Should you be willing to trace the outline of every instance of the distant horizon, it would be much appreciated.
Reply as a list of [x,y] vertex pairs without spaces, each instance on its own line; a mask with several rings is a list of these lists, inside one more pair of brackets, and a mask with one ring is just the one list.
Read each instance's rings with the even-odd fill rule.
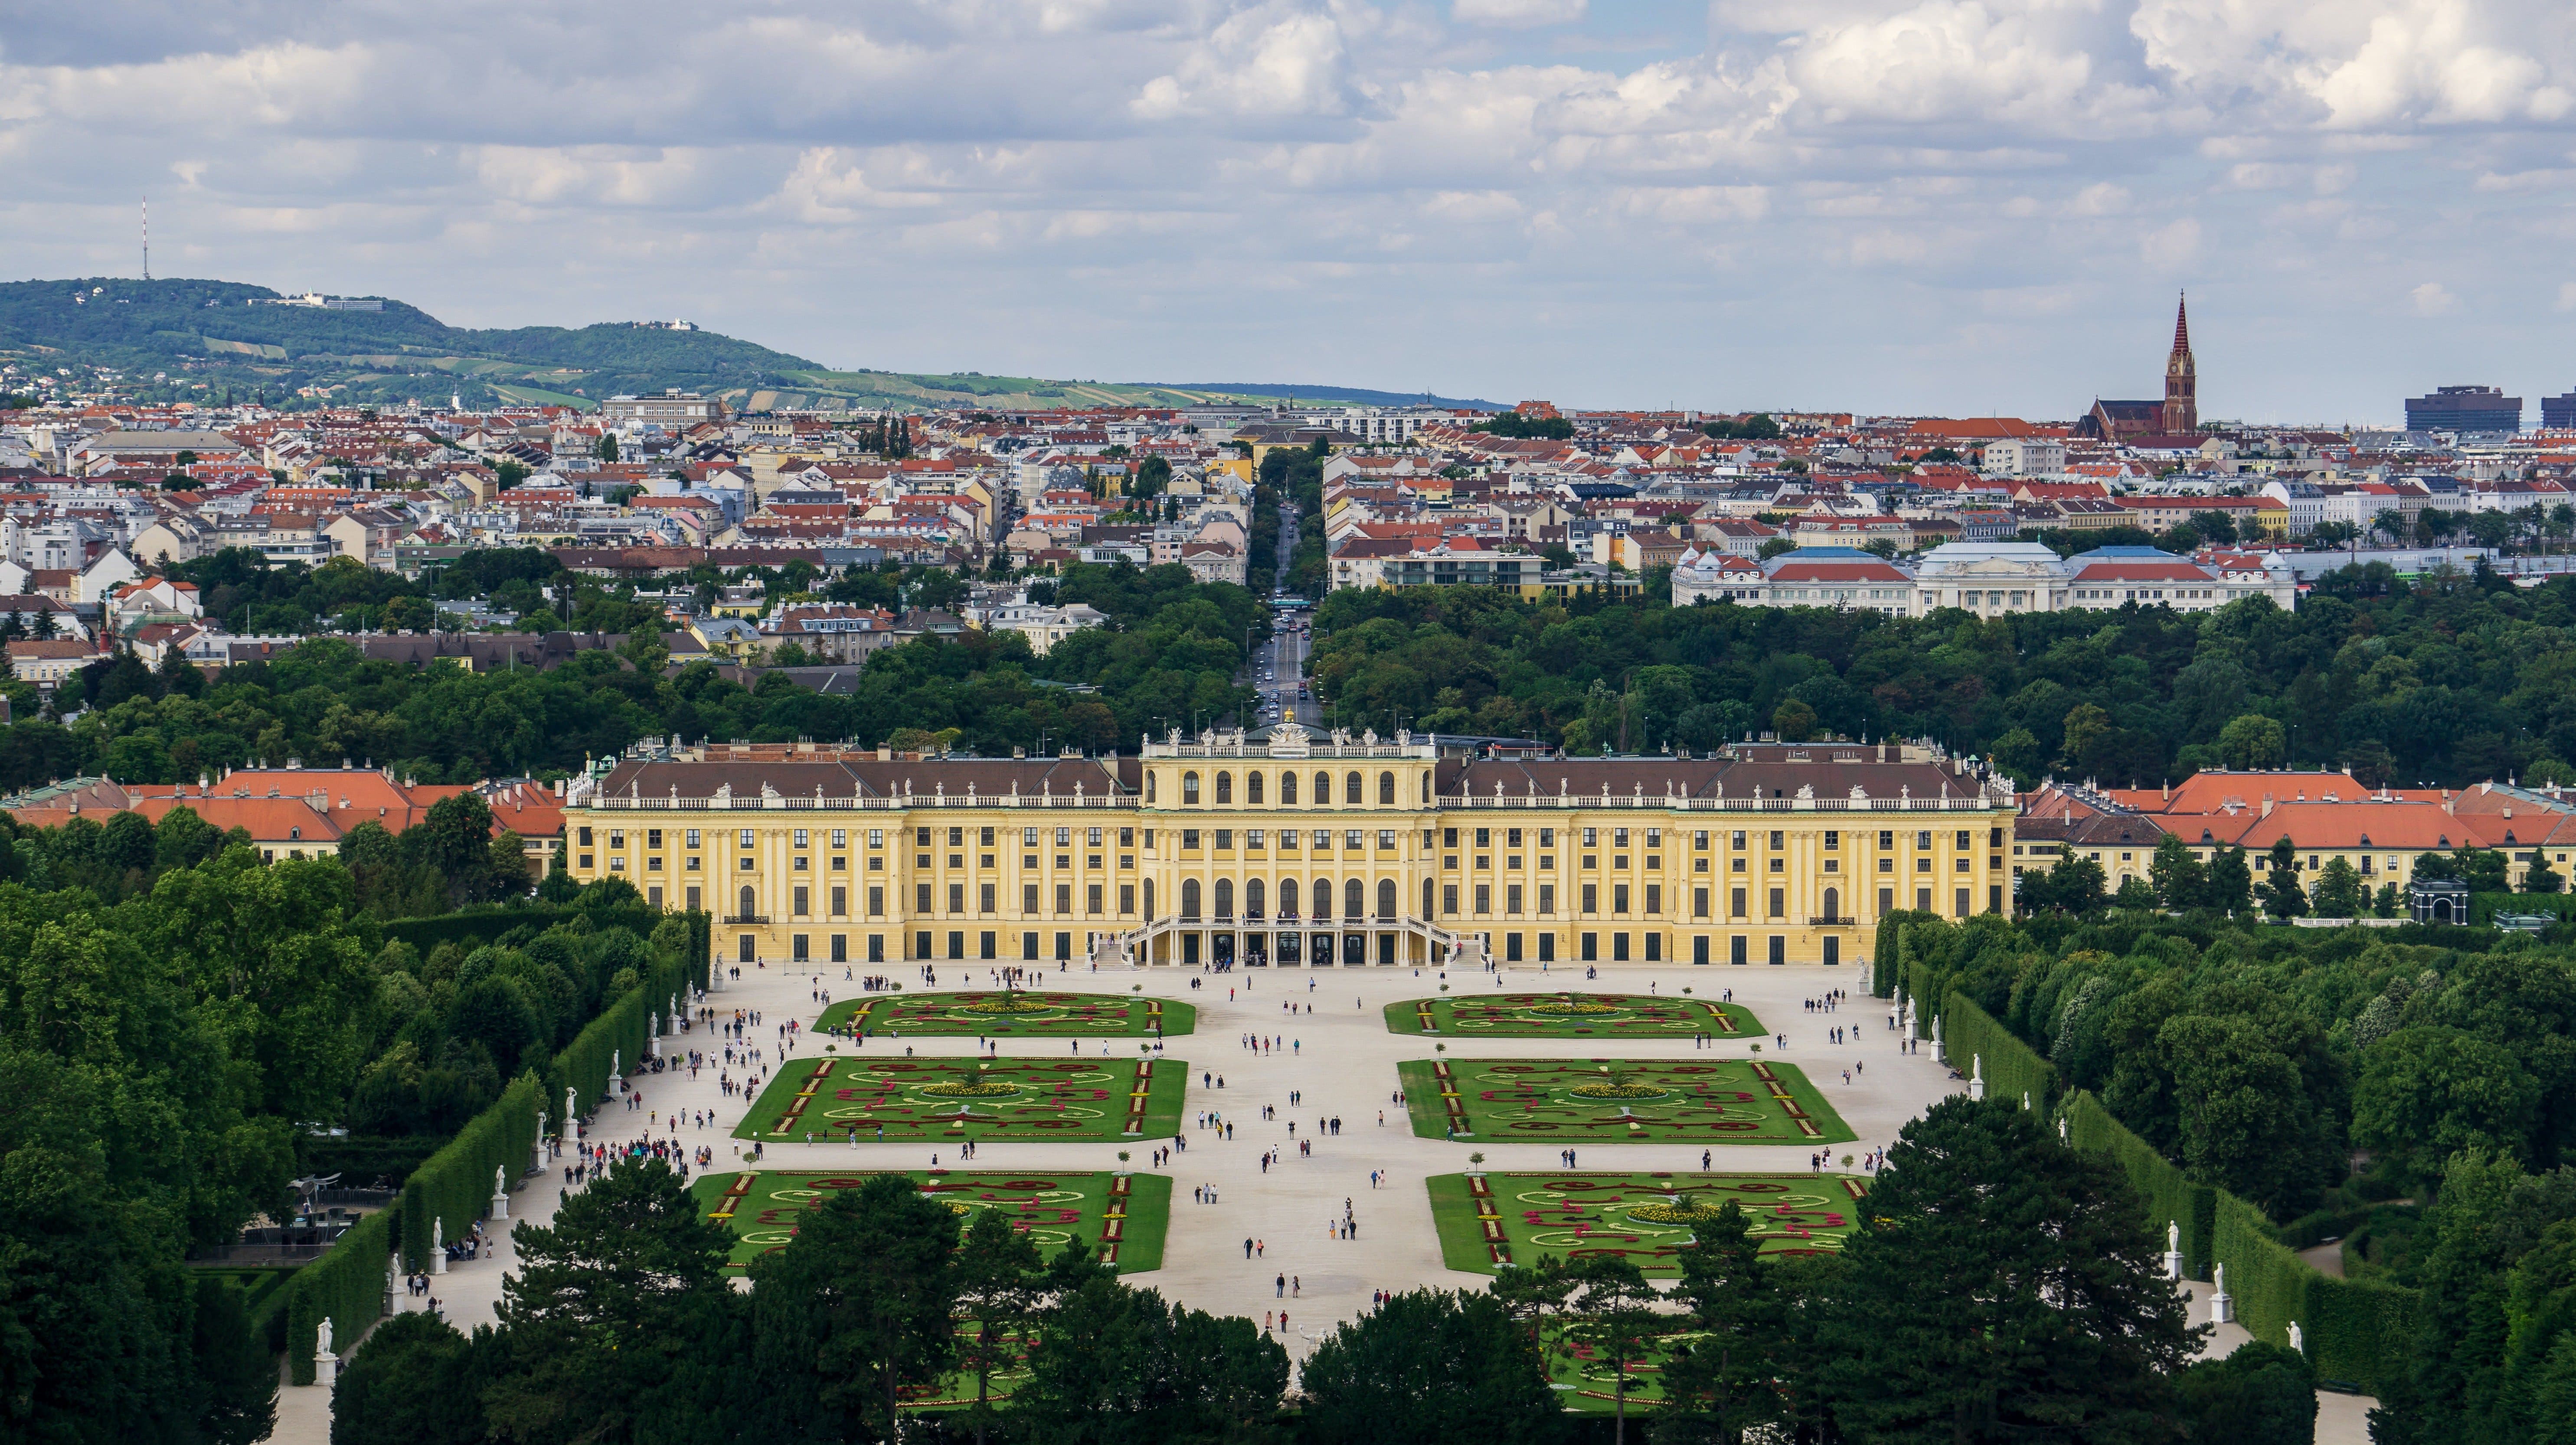
[[297,290],[397,295],[457,326],[577,325],[596,315],[678,318],[839,367],[1057,377],[1306,376],[1391,394],[1742,412],[1792,399],[1867,414],[2079,416],[2094,397],[2155,396],[2175,291],[2190,291],[2203,406],[2211,415],[2395,418],[2404,398],[2474,378],[2532,398],[2576,386],[2562,339],[2576,308],[2566,181],[2576,112],[2576,42],[2531,0],[2463,0],[2434,14],[2382,0],[2342,8],[1857,0],[1819,8],[1759,0],[1140,1],[1108,7],[780,4],[757,21],[663,4],[476,13],[476,46],[457,48],[453,16],[311,7],[208,12],[111,1],[20,16],[0,57],[16,183],[0,229],[14,275],[139,274],[145,196],[155,274],[276,274]]

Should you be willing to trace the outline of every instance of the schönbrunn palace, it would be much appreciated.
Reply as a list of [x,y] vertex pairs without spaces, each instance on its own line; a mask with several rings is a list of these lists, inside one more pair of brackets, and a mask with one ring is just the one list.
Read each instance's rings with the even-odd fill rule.
[[1959,917],[2007,908],[2015,805],[2009,782],[1917,744],[1745,743],[1703,757],[1521,758],[1471,755],[1415,735],[1318,735],[1286,722],[1253,737],[1237,731],[1147,742],[1139,756],[986,759],[909,756],[824,743],[643,748],[571,786],[565,816],[567,864],[574,879],[626,878],[654,905],[715,912],[719,953],[733,959],[822,964],[1093,959],[1182,966],[1338,967],[1441,963],[1472,936],[1503,963],[1836,964],[1859,960],[1880,914],[1905,907]]

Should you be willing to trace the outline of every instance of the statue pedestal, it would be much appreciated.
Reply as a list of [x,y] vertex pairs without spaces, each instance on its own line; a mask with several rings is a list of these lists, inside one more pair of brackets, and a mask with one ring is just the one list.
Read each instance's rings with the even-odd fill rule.
[[508,1219],[508,1204],[506,1192],[497,1190],[491,1201],[489,1217],[496,1221]]
[[2178,1251],[2168,1251],[2163,1255],[2165,1276],[2170,1281],[2179,1282],[2183,1278],[2182,1254]]
[[2231,1296],[2222,1291],[2212,1295],[2210,1299],[2211,1315],[2210,1322],[2214,1324],[2230,1323],[2233,1319],[2233,1302]]
[[431,1252],[430,1261],[430,1274],[435,1275],[444,1275],[447,1271],[447,1259],[442,1247],[434,1246]]
[[326,1350],[317,1352],[315,1358],[315,1385],[328,1391],[334,1388],[336,1381],[337,1356]]

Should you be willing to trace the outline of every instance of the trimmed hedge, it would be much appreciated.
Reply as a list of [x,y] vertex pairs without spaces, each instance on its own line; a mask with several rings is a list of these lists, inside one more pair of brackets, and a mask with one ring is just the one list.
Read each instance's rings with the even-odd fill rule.
[[496,1170],[505,1183],[527,1173],[538,1136],[536,1114],[544,1106],[543,1085],[533,1072],[515,1079],[494,1104],[470,1122],[410,1177],[402,1191],[402,1243],[406,1262],[413,1271],[428,1268],[432,1250],[433,1220],[442,1224],[445,1242],[461,1241],[490,1207]]
[[2267,1218],[2254,1205],[2218,1190],[2216,1258],[2225,1265],[2238,1321],[2259,1340],[2287,1346],[2289,1323],[2300,1323],[2306,1353],[2321,1378],[2350,1384],[2374,1394],[2410,1373],[2414,1322],[2420,1297],[2416,1291],[2386,1285],[2345,1280],[2316,1271],[2279,1239]]
[[1937,918],[1936,914],[1909,910],[1894,910],[1882,915],[1875,929],[1872,959],[1872,992],[1875,997],[1892,998],[1900,981],[1912,986],[1905,976],[1910,957],[1904,943],[1904,930],[1910,923]]
[[2178,1167],[2116,1120],[2091,1092],[2078,1090],[2067,1098],[2063,1111],[2072,1144],[2110,1154],[2128,1176],[2145,1209],[2151,1229],[2161,1237],[2168,1223],[2180,1224],[2184,1272],[2187,1278],[2208,1280],[2215,1232],[2216,1188],[2191,1182]]
[[577,917],[586,917],[599,932],[615,927],[628,927],[640,937],[649,936],[655,924],[666,917],[685,916],[646,907],[584,909],[536,904],[522,904],[385,922],[381,926],[385,939],[407,942],[425,955],[441,943],[453,942],[463,949],[494,943],[512,931],[524,928],[539,932]]
[[2490,926],[2499,913],[2550,915],[2564,921],[2576,916],[2576,893],[2541,894],[2506,892],[2481,892],[2471,895],[2470,922],[2476,926]]
[[[560,1113],[562,1097],[534,1072],[515,1079],[497,1101],[410,1173],[396,1206],[363,1219],[291,1282],[285,1343],[295,1384],[312,1384],[319,1319],[333,1318],[336,1346],[353,1347],[367,1326],[384,1313],[387,1262],[398,1246],[410,1269],[427,1268],[433,1220],[442,1221],[446,1240],[461,1239],[489,1207],[494,1169],[501,1169],[505,1182],[524,1176],[538,1140],[536,1112]],[[585,1114],[606,1094],[612,1050],[629,1066],[645,1054],[649,1016],[707,980],[710,915],[603,909],[588,915],[597,926],[635,926],[648,937],[655,922],[686,919],[690,939],[686,956],[661,956],[640,984],[610,1006],[552,1060],[551,1075],[574,1086]],[[430,944],[476,935],[468,925],[487,928],[491,939],[534,920],[561,921],[577,911],[522,908],[386,924],[389,938],[414,925],[434,925],[442,930]]]
[[[574,1090],[581,1115],[586,1116],[608,1095],[612,1057],[619,1067],[630,1073],[649,1048],[650,1015],[664,1013],[674,994],[685,995],[704,980],[703,964],[667,960],[654,965],[643,982],[593,1020],[554,1060],[554,1075]],[[560,1096],[549,1104],[550,1112],[561,1113]]]
[[1952,1067],[1972,1076],[1971,1057],[1980,1059],[1988,1097],[2017,1103],[2026,1092],[2032,1108],[2044,1112],[2050,1108],[2057,1088],[2054,1067],[1966,996],[1953,990],[1944,997],[1940,1011],[1944,1049]]
[[343,1234],[320,1258],[298,1270],[286,1287],[286,1349],[292,1384],[313,1385],[319,1321],[326,1316],[333,1321],[335,1349],[346,1351],[388,1309],[387,1283],[401,1210],[400,1205],[368,1215]]

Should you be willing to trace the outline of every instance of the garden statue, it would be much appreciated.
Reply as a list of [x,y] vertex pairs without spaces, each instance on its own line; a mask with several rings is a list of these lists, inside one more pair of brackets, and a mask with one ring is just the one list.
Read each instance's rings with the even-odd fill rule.
[[315,1360],[315,1384],[327,1390],[335,1386],[337,1361],[333,1346],[333,1323],[326,1315],[318,1324]]
[[2225,1290],[2225,1267],[2222,1262],[2214,1266],[2213,1276],[2214,1292],[2210,1299],[2212,1324],[2231,1322],[2232,1318],[2232,1300]]
[[447,1272],[443,1241],[443,1220],[433,1217],[433,1234],[430,1254],[431,1274],[442,1275]]
[[2295,1352],[2304,1354],[2304,1343],[2302,1329],[2296,1321],[2291,1321],[2288,1326],[2288,1340],[2289,1348]]
[[2168,1227],[2168,1246],[2164,1257],[2166,1277],[2170,1281],[2179,1282],[2182,1278],[2182,1255],[2180,1249],[2180,1238],[2178,1222],[2169,1220]]
[[508,1216],[508,1206],[505,1177],[505,1167],[496,1165],[494,1188],[491,1204],[490,1217],[495,1220],[505,1220]]

